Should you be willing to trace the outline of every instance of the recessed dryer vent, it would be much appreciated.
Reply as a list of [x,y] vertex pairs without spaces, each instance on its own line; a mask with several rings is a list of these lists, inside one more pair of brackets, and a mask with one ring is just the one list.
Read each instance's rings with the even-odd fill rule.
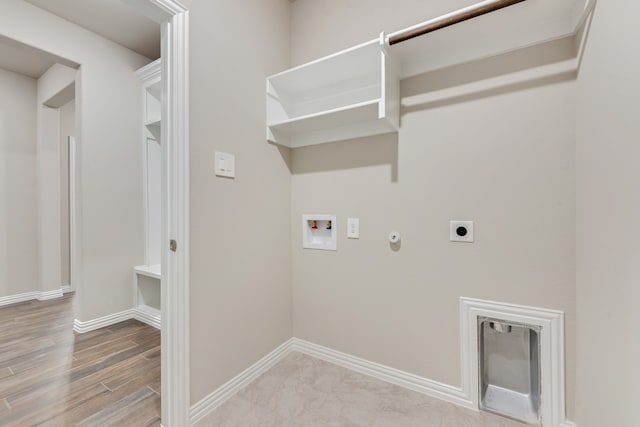
[[533,326],[484,317],[478,317],[479,341],[479,385],[480,409],[488,411],[529,423],[540,424],[541,393],[540,334],[541,326]]
[[462,391],[474,407],[545,427],[557,427],[563,425],[574,425],[566,418],[565,401],[564,313],[558,310],[462,297],[460,301],[462,345]]
[[302,226],[303,248],[326,250],[336,250],[337,244],[336,216],[332,215],[321,215],[302,215]]

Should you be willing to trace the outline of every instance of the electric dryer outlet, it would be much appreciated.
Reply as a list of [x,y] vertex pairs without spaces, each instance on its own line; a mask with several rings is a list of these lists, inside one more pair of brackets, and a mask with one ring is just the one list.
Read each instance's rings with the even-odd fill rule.
[[455,242],[459,242],[474,243],[474,221],[465,221],[455,220],[450,222],[450,241]]

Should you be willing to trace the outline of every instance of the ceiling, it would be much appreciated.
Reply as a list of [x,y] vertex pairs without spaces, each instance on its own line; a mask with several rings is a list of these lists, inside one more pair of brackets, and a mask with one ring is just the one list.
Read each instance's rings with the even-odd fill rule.
[[0,68],[6,70],[37,79],[54,64],[58,63],[76,68],[80,65],[64,59],[5,37],[0,36]]
[[[128,48],[150,59],[156,59],[160,57],[160,25],[139,14],[122,0],[25,0],[25,1],[50,12]],[[56,62],[75,68],[80,65],[51,54],[18,42],[14,40],[0,36],[0,68],[37,79]]]
[[140,14],[122,0],[25,0],[25,1],[100,35],[153,60],[160,57],[160,48],[161,38],[160,25]]

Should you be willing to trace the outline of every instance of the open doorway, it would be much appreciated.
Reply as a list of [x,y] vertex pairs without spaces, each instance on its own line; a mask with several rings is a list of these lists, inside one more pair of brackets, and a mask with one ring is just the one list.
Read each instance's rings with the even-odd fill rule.
[[33,299],[44,300],[59,297],[72,286],[70,205],[74,195],[70,186],[68,138],[75,135],[75,80],[78,72],[79,64],[29,46],[9,38],[0,36],[0,79],[2,127],[0,138],[0,158],[2,165],[2,178],[0,186],[1,235],[0,266],[3,273],[0,279],[0,306]]
[[161,259],[162,277],[161,281],[162,317],[162,424],[166,427],[190,425],[189,322],[189,133],[188,129],[189,117],[189,57],[188,50],[189,17],[187,8],[175,0],[123,0],[139,12],[161,24],[162,29],[161,56],[162,89],[161,118],[161,155],[162,159],[161,176],[162,205],[161,220]]
[[[37,125],[38,139],[37,159],[39,234],[50,234],[48,241],[41,235],[42,243],[39,249],[41,284],[42,289],[61,289],[63,293],[74,291],[72,273],[75,263],[72,254],[75,245],[73,238],[77,226],[71,217],[75,209],[75,193],[76,159],[75,155],[76,115],[75,88],[78,69],[55,63],[38,80],[38,113]],[[57,270],[58,282],[46,283],[49,277],[54,277],[54,269]],[[59,259],[57,269],[53,262],[54,258]],[[53,222],[53,218],[58,218],[58,225]],[[51,245],[59,246],[56,252]],[[58,165],[55,159],[57,155]]]
[[[173,1],[140,0],[127,2],[162,25],[163,49],[162,71],[168,78],[162,83],[161,204],[161,279],[162,307],[162,396],[162,419],[165,426],[187,425],[189,417],[188,322],[188,162],[187,29],[187,10]],[[108,221],[126,212],[127,203],[119,203],[109,182],[126,176],[125,166],[132,163],[131,158],[111,167],[105,167],[98,161],[101,155],[111,155],[100,151],[103,141],[110,138],[112,150],[124,139],[118,135],[119,127],[109,126],[109,115],[85,114],[83,107],[112,104],[122,88],[102,91],[100,97],[96,96],[100,86],[90,73],[112,76],[125,71],[106,63],[88,63],[87,58],[92,54],[87,47],[90,37],[66,37],[70,39],[82,40],[85,45],[73,51],[65,49],[61,57],[76,58],[81,67],[81,77],[76,82],[76,106],[83,118],[77,122],[76,158],[79,167],[69,175],[70,187],[75,174],[76,207],[69,206],[69,284],[76,292],[76,300],[80,302],[74,310],[74,330],[87,331],[131,313],[131,309],[123,309],[125,298],[113,297],[109,293],[126,290],[128,301],[132,299],[130,278],[127,288],[110,279],[115,272],[124,271],[122,267],[104,267],[98,259],[106,254],[113,261],[125,263],[123,253],[134,250],[136,245],[121,244],[128,231],[110,227]],[[9,34],[31,46],[60,53],[55,44],[61,37],[55,27],[60,23],[52,21],[48,39],[36,40],[26,27],[33,27],[24,16],[34,13],[44,20],[44,15],[19,0],[13,1],[0,18],[1,35]],[[91,237],[112,235],[109,244],[92,245]],[[61,256],[55,267],[62,271],[65,264]],[[63,290],[61,280],[55,292],[57,297]],[[72,224],[81,224],[74,233]],[[130,265],[128,278],[132,276],[132,265]],[[98,173],[101,179],[91,181]],[[60,244],[57,251],[66,251]],[[60,219],[56,225],[64,228]],[[99,51],[111,51],[110,47]],[[68,198],[73,199],[71,190]],[[126,104],[120,104],[124,111]]]

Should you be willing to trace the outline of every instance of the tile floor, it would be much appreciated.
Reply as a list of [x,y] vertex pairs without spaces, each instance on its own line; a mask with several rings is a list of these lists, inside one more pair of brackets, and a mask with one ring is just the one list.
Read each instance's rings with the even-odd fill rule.
[[75,426],[98,427],[155,427],[160,425],[160,331],[135,320],[130,320],[82,334],[73,333],[72,293],[63,297],[45,301],[30,301],[0,307],[0,427],[62,427]]
[[396,386],[299,353],[293,352],[283,360],[198,423],[196,427],[399,427],[521,427],[525,424],[486,413],[473,411]]

